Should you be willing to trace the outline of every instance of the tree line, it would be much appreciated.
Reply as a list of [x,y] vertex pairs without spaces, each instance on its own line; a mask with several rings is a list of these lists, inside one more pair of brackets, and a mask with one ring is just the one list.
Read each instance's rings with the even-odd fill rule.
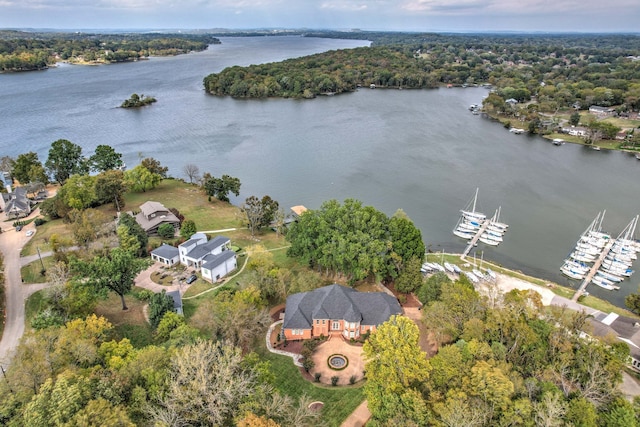
[[583,334],[592,331],[585,314],[558,307],[543,308],[537,292],[515,290],[503,295],[494,286],[480,295],[465,278],[453,283],[443,274],[434,280],[429,279],[431,297],[422,310],[424,327],[433,334],[439,346],[436,354],[429,358],[420,347],[418,326],[406,317],[393,317],[379,328],[364,345],[366,377],[364,391],[376,425],[508,426],[638,426],[638,406],[627,401],[617,389],[629,351],[627,345],[615,339],[597,340]]
[[[208,75],[204,80],[205,90],[211,94],[247,98],[284,97],[309,98],[325,93],[343,93],[370,86],[394,88],[431,88],[449,84],[460,85],[492,84],[501,100],[499,108],[506,109],[504,101],[512,97],[521,102],[535,100],[536,111],[554,112],[562,108],[588,109],[590,105],[617,106],[623,111],[640,110],[640,62],[637,56],[640,40],[637,35],[481,35],[473,34],[457,35],[354,32],[340,34],[347,38],[366,39],[369,35],[375,42],[374,46],[361,48],[332,51],[281,62],[243,67],[230,67],[218,73]],[[311,33],[316,37],[326,33]]]
[[60,60],[72,62],[119,62],[135,60],[143,57],[175,55],[205,50],[209,44],[219,44],[220,40],[207,34],[185,34],[181,33],[167,34],[128,33],[118,34],[64,33],[28,32],[4,30],[0,32],[0,71],[22,71],[42,69]]

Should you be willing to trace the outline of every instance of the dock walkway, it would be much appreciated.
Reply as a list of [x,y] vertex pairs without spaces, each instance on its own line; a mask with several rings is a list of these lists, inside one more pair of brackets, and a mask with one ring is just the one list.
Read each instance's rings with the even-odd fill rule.
[[596,273],[599,269],[603,261],[607,255],[610,251],[615,241],[614,239],[609,239],[605,246],[600,255],[592,267],[579,288],[573,296],[571,301],[577,301],[579,297],[583,294],[587,286],[591,281]]
[[478,230],[476,234],[471,240],[469,244],[465,249],[463,253],[460,258],[460,259],[464,261],[466,257],[474,246],[476,245],[478,240],[480,237],[486,230],[491,221],[489,219],[485,219],[482,223],[480,229]]

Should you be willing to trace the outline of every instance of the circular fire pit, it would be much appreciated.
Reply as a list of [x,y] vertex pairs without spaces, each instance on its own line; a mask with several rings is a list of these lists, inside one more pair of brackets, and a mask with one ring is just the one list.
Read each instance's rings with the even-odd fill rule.
[[347,357],[341,354],[334,354],[330,356],[329,356],[327,360],[327,363],[330,368],[334,370],[341,370],[345,369],[348,365],[348,361]]

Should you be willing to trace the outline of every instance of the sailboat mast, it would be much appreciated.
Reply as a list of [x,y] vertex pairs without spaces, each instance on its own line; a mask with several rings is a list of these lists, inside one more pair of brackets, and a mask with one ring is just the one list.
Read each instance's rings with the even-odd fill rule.
[[479,188],[479,186],[476,190],[474,198],[472,212],[475,212],[476,210],[476,205],[477,199]]

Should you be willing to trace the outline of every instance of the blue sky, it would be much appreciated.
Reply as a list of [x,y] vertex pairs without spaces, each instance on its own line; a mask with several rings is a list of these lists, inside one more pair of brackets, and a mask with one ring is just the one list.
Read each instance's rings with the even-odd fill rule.
[[198,29],[221,28],[245,29],[250,28],[314,28],[417,31],[476,31],[623,32],[640,32],[640,3],[636,0],[0,0],[0,28],[117,29]]

